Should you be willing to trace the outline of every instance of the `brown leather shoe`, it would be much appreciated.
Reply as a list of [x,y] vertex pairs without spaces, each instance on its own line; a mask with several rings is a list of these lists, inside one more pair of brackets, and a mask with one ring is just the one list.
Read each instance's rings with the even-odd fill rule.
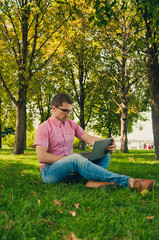
[[149,179],[134,179],[134,184],[133,188],[138,191],[143,192],[141,191],[147,190],[152,191],[153,188],[155,184],[155,180]]
[[102,182],[92,181],[88,181],[86,185],[84,186],[87,188],[93,188],[91,189],[100,187],[105,186],[116,186],[116,183],[114,182]]

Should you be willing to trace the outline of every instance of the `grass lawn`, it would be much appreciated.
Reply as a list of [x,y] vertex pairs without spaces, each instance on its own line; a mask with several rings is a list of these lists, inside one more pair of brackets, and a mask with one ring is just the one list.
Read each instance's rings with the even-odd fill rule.
[[110,170],[124,175],[128,175],[137,178],[149,178],[156,179],[156,184],[152,192],[145,192],[141,193],[128,188],[122,189],[115,188],[85,189],[84,185],[86,181],[75,183],[46,184],[42,183],[39,168],[34,149],[27,149],[24,155],[12,155],[13,149],[0,149],[0,239],[15,240],[31,239],[48,240],[79,239],[88,240],[159,240],[159,161],[154,160],[154,150],[130,150],[130,154],[122,154],[118,151],[111,156]]

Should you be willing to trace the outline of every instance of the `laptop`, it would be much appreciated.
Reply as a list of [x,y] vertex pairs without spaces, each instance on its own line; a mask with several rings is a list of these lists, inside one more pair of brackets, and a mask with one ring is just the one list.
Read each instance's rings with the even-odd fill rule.
[[113,138],[106,138],[108,139],[103,139],[95,141],[95,143],[93,147],[92,151],[89,151],[78,153],[85,157],[89,160],[92,161],[103,158],[104,157],[108,154],[108,150],[107,152],[106,147],[112,144],[112,142]]

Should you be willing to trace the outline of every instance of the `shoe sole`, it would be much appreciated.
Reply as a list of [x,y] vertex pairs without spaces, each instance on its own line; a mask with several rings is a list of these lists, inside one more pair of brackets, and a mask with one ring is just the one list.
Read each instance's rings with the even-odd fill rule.
[[105,185],[101,185],[93,187],[89,186],[85,186],[85,188],[91,189],[100,188],[104,188],[102,187],[109,188],[116,187],[116,185],[110,184],[109,185],[107,184]]

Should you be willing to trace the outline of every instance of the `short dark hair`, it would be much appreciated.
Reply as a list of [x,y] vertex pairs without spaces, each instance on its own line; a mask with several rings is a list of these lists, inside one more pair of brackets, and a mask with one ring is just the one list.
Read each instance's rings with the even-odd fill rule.
[[73,101],[68,94],[64,93],[58,93],[58,94],[54,96],[52,101],[52,105],[58,106],[62,106],[63,102],[66,102],[72,105],[73,103]]

